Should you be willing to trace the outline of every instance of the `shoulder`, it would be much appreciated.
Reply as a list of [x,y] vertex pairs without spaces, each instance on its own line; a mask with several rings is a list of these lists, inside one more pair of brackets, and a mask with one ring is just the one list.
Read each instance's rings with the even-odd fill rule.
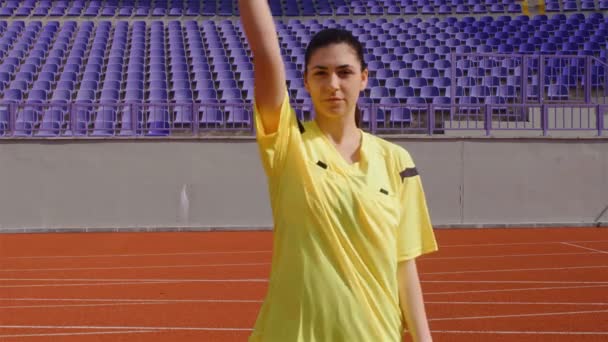
[[415,163],[410,153],[406,148],[402,146],[371,134],[366,133],[370,142],[370,143],[381,157],[385,160],[387,166],[391,172],[397,175],[401,181],[405,178],[413,177],[418,175]]
[[389,160],[399,167],[412,167],[415,165],[412,157],[409,151],[405,147],[368,133],[366,133],[371,143],[385,159]]

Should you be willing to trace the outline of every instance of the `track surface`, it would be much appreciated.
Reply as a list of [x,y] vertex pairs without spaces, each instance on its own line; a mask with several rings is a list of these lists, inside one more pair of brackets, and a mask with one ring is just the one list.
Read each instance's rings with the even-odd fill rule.
[[[202,233],[142,233],[32,234],[0,235],[0,340],[9,342],[42,341],[247,341],[266,290],[272,252],[272,232],[208,232]],[[420,258],[418,262],[429,320],[435,341],[608,341],[608,228],[553,228],[549,229],[478,229],[436,230],[440,252]]]

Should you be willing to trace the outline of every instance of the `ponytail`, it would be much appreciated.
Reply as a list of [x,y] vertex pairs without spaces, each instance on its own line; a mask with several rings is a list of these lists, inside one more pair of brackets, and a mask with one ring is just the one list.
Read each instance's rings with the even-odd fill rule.
[[356,105],[355,110],[355,123],[357,128],[360,128],[361,126],[361,119],[362,113],[358,105]]

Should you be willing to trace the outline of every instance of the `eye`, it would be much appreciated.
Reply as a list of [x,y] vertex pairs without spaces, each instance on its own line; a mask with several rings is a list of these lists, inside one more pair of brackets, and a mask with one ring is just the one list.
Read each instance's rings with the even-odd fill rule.
[[324,71],[318,71],[313,74],[316,76],[322,76],[326,74],[326,72]]
[[354,73],[350,70],[346,69],[344,70],[340,70],[338,74],[341,76],[347,76],[351,74],[352,74]]

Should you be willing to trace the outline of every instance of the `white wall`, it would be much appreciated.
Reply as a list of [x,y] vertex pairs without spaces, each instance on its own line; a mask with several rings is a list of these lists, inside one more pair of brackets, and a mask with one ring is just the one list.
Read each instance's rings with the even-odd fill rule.
[[[270,228],[272,224],[265,179],[254,140],[176,140],[136,141],[124,140],[74,141],[64,140],[0,141],[0,232],[48,230],[117,229],[251,229]],[[608,204],[608,139],[575,140],[539,139],[472,139],[408,138],[395,141],[411,151],[422,176],[433,220],[437,226],[551,225],[556,224],[574,225],[591,224]],[[607,213],[599,221],[608,222]]]

